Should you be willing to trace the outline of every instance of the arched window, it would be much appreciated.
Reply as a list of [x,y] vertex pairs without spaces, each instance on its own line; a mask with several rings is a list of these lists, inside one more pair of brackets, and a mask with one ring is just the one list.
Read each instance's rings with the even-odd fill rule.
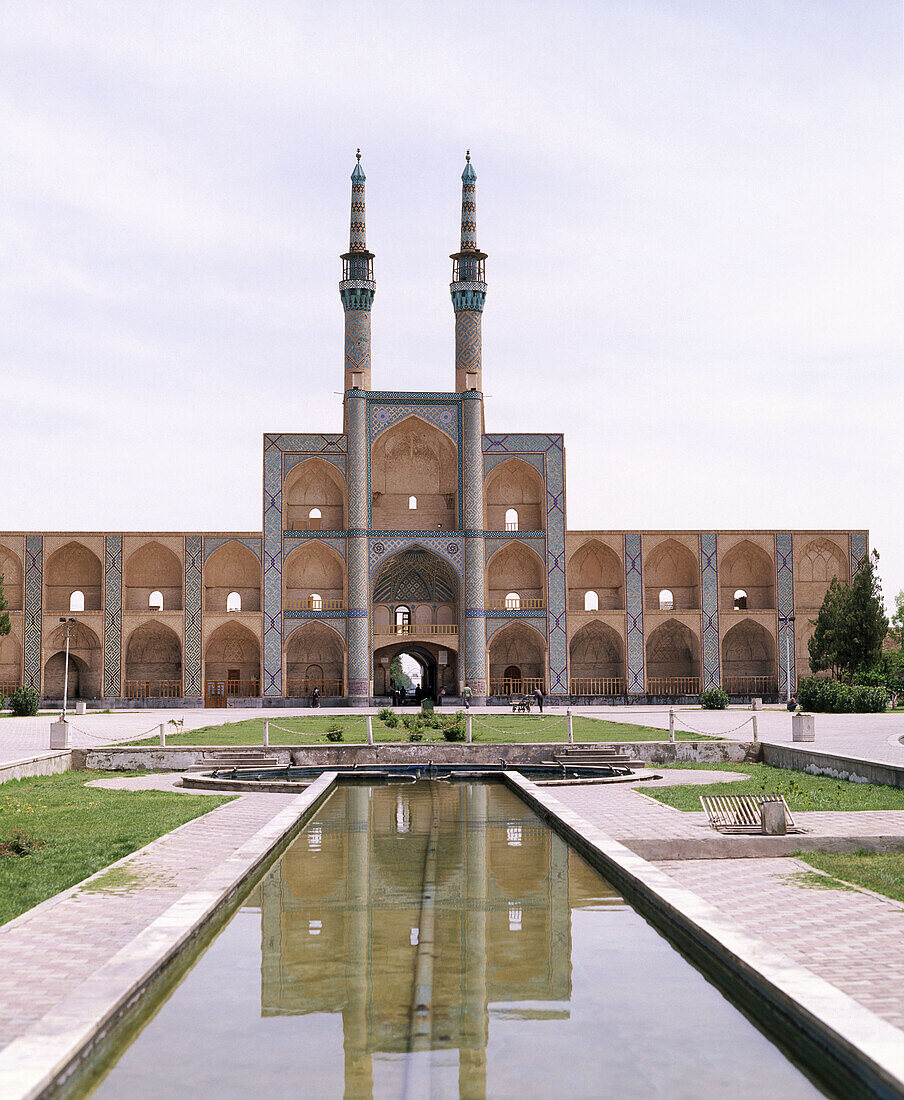
[[227,597],[227,601],[226,608],[227,612],[240,612],[242,608],[242,603],[240,594],[237,592],[231,592]]
[[162,593],[159,591],[153,591],[148,598],[148,606],[150,610],[157,611],[162,611],[164,606],[164,601]]
[[84,612],[85,608],[85,599],[83,591],[76,590],[71,593],[69,605],[70,612]]
[[395,625],[397,633],[408,633],[411,620],[411,612],[409,607],[402,605],[398,605],[395,610]]
[[323,610],[323,601],[320,595],[316,593],[312,593],[309,599],[309,605],[311,610]]
[[320,508],[314,507],[309,511],[308,520],[308,528],[312,531],[317,531],[321,530],[322,518],[322,514]]
[[674,603],[672,590],[664,589],[659,592],[659,610],[673,610]]
[[521,596],[517,593],[511,592],[506,594],[505,601],[505,609],[516,610],[521,608]]
[[586,591],[584,598],[584,611],[599,611],[599,601],[598,594],[594,591]]
[[734,592],[734,610],[746,610],[748,606],[748,597],[746,591],[739,589]]
[[506,509],[505,518],[505,527],[506,531],[516,531],[519,529],[518,524],[518,514],[517,510],[513,508]]
[[408,500],[408,506],[409,510],[417,510],[417,496],[411,495]]

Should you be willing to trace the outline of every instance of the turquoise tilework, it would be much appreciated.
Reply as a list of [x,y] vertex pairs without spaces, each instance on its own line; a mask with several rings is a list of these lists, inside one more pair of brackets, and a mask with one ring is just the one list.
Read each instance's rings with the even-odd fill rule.
[[247,537],[231,536],[203,536],[203,559],[205,563],[212,553],[227,543],[236,542],[248,548],[257,557],[258,561],[262,561],[262,538],[254,536]]
[[122,636],[122,535],[107,535],[105,539],[104,602],[104,683],[103,694],[105,698],[117,698],[121,696]]
[[25,542],[24,658],[25,684],[41,691],[42,622],[43,554],[43,538],[39,535],[26,535]]
[[[790,676],[791,693],[796,692],[796,677],[794,667],[794,613],[793,536],[788,532],[775,533],[776,567],[776,579],[779,631],[779,690],[783,693],[787,691]],[[790,636],[791,643],[791,669],[788,668],[786,639]]]
[[198,535],[186,535],[184,541],[184,608],[183,689],[185,697],[195,697],[202,695],[202,670],[201,666],[202,644],[202,537]]
[[646,694],[643,610],[643,591],[641,537],[640,533],[627,533],[625,537],[625,589],[627,656],[626,666],[628,694]]
[[850,535],[850,575],[852,580],[862,567],[868,555],[868,532],[852,532]]
[[712,532],[705,532],[700,534],[700,549],[702,604],[703,672],[703,689],[720,686],[719,617],[718,605],[719,591],[717,547],[717,535]]

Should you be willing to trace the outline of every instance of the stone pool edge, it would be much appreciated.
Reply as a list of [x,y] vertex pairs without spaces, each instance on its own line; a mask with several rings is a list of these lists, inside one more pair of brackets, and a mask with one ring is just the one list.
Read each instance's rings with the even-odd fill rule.
[[[743,1001],[760,1000],[769,1011],[753,1013],[761,1020],[793,1026],[806,1046],[823,1051],[871,1097],[904,1097],[904,1044],[901,1031],[813,972],[790,959],[764,941],[749,935],[727,916],[662,871],[565,806],[555,796],[516,773],[505,772],[502,781],[610,881],[615,888],[677,946],[708,971],[714,970],[739,982]],[[794,1046],[794,1035],[787,1039]]]
[[0,1052],[0,1096],[30,1100],[63,1086],[117,1024],[125,1016],[221,909],[256,875],[274,851],[335,790],[337,773],[325,772],[193,888],[175,902],[64,999]]

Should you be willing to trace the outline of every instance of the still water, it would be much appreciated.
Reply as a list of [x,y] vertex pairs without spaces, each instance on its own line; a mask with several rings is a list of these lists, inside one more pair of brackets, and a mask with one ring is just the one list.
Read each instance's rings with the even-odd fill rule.
[[785,1100],[822,1095],[768,1040],[516,797],[500,785],[423,783],[338,789],[263,879],[97,1088],[99,1097],[471,1097],[781,1097]]

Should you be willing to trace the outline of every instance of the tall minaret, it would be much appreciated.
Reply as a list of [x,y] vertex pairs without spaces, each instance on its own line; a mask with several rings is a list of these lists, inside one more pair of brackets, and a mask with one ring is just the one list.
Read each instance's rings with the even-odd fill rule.
[[460,252],[451,256],[453,263],[453,280],[450,287],[455,317],[456,357],[455,364],[457,393],[472,390],[482,391],[481,349],[482,337],[481,331],[482,315],[486,295],[485,268],[486,254],[478,250],[476,226],[476,173],[470,162],[470,150],[466,154],[466,165],[462,174],[462,200]]
[[345,354],[344,389],[371,390],[371,309],[376,287],[373,275],[373,254],[367,250],[365,227],[365,175],[361,165],[361,152],[358,148],[356,166],[351,176],[352,183],[349,251],[342,255],[343,273],[339,286],[340,294],[345,312]]

